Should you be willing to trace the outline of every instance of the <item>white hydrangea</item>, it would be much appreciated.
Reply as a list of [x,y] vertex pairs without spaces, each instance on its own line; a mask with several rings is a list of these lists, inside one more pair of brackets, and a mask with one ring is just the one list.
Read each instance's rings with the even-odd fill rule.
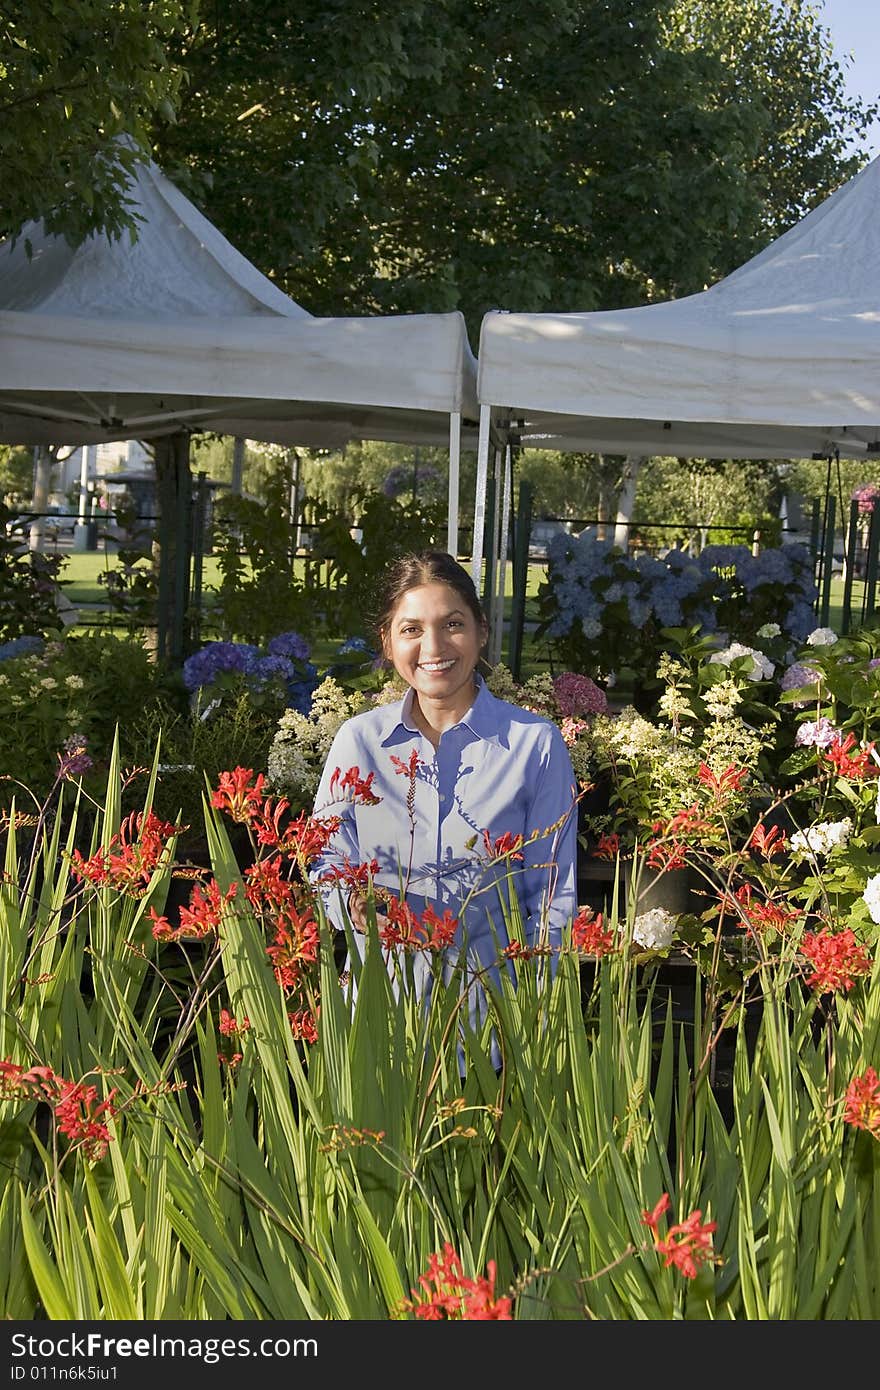
[[633,930],[633,939],[647,949],[657,950],[664,949],[670,945],[674,937],[677,921],[676,917],[665,908],[657,907],[638,915],[635,919]]
[[862,896],[868,908],[872,921],[876,924],[880,924],[880,872],[869,878]]
[[771,640],[781,635],[781,628],[779,624],[775,623],[768,623],[761,626],[757,631],[757,636],[762,639],[767,640]]
[[802,831],[798,831],[791,837],[790,846],[792,854],[797,857],[814,856],[826,856],[833,848],[846,845],[852,833],[853,823],[849,817],[837,822],[820,822]]
[[806,639],[806,644],[810,646],[830,646],[837,642],[838,638],[837,634],[831,629],[826,627],[818,627],[809,634]]
[[772,678],[775,669],[774,665],[761,651],[738,642],[734,642],[724,649],[714,653],[711,658],[711,663],[729,666],[736,659],[748,656],[752,657],[752,666],[746,673],[749,680],[754,682],[759,680]]

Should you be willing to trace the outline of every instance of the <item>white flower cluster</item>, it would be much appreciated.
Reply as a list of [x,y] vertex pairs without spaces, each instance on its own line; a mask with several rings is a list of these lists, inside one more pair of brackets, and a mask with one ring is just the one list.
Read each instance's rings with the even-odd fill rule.
[[665,908],[657,907],[636,916],[633,928],[633,939],[647,949],[657,950],[667,948],[671,943],[675,934],[677,918]]
[[775,668],[773,663],[759,650],[745,645],[738,642],[734,642],[726,648],[711,655],[711,663],[729,666],[736,659],[748,656],[752,658],[752,663],[746,674],[751,682],[772,678]]
[[534,711],[551,718],[555,705],[553,678],[547,672],[531,676],[523,683],[517,684],[507,666],[499,662],[492,669],[486,680],[489,690],[498,698]]
[[827,856],[833,848],[845,846],[853,831],[853,822],[849,817],[837,822],[820,822],[802,831],[798,831],[791,837],[790,846],[792,854],[800,859],[807,856]]
[[868,908],[870,917],[875,924],[880,924],[880,872],[869,878],[862,896]]
[[304,715],[294,709],[287,709],[281,717],[267,757],[267,778],[270,788],[277,794],[299,799],[311,797],[317,789],[324,764],[337,731],[347,719],[378,703],[388,703],[401,697],[401,689],[391,680],[376,694],[357,692],[348,693],[331,677],[326,677],[313,692],[310,715]]
[[838,638],[836,633],[832,629],[825,627],[818,627],[811,632],[806,638],[806,645],[813,646],[830,646],[837,642]]
[[723,722],[732,719],[737,706],[742,703],[743,698],[739,688],[733,679],[725,679],[708,688],[703,695],[703,700],[707,711],[713,719]]
[[758,628],[756,635],[760,638],[766,640],[771,640],[781,635],[781,628],[779,624],[770,622]]

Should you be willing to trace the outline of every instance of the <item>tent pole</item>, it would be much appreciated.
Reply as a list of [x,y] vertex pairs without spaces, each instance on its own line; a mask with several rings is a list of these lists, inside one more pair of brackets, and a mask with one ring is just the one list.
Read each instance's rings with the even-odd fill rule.
[[457,554],[458,542],[458,523],[460,480],[461,413],[453,410],[450,414],[449,439],[448,521],[447,526],[447,550],[454,558]]
[[480,412],[477,457],[477,471],[475,497],[474,522],[471,552],[471,576],[478,593],[480,592],[483,554],[483,532],[485,523],[489,444],[490,418],[490,406],[481,403]]
[[494,598],[493,626],[490,653],[490,661],[494,665],[500,661],[501,656],[507,560],[510,538],[510,524],[512,481],[512,468],[511,447],[509,442],[504,449],[503,494],[499,515],[498,533],[500,538],[498,553],[496,592]]

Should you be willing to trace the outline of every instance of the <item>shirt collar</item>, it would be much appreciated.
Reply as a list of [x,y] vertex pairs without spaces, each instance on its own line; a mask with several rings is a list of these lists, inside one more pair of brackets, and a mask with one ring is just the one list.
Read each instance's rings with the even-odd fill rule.
[[[460,726],[466,726],[476,737],[498,744],[502,743],[503,721],[496,697],[492,695],[481,675],[475,674],[476,693],[473,704],[458,722]],[[409,688],[401,701],[386,706],[387,714],[380,727],[382,743],[390,741],[395,732],[401,728],[412,733],[419,733],[412,720],[412,707],[415,696],[413,689]]]

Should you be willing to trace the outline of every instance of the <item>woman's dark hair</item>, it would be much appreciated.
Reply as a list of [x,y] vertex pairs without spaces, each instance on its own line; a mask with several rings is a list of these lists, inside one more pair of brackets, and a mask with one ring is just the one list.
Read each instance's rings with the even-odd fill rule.
[[486,619],[474,584],[470,576],[450,553],[438,551],[426,550],[401,556],[390,566],[381,590],[375,624],[379,639],[382,645],[394,613],[405,594],[414,588],[433,583],[443,583],[453,589],[468,607],[479,626],[485,626]]

